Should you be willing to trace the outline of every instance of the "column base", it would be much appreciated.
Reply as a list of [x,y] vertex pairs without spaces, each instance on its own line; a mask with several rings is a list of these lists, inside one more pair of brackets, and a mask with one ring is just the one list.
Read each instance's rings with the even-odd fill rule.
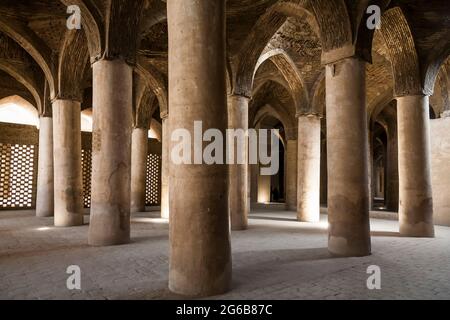
[[434,225],[432,224],[427,223],[423,222],[420,222],[415,224],[411,224],[401,223],[400,226],[400,232],[401,236],[406,237],[428,238],[434,238],[435,236]]
[[231,230],[234,231],[244,231],[248,229],[248,225],[240,225],[238,226],[231,226]]
[[36,210],[36,217],[39,218],[47,218],[54,217],[54,212],[52,211],[53,212],[48,212],[40,211]]
[[371,255],[371,251],[370,244],[364,243],[357,244],[353,243],[349,243],[349,242],[346,238],[333,236],[329,235],[328,250],[331,255],[339,257],[362,257]]
[[321,213],[312,215],[310,214],[298,213],[297,218],[298,221],[301,222],[312,223],[316,223],[320,222],[320,214]]
[[66,217],[62,219],[60,218],[55,217],[54,224],[55,227],[72,227],[83,226],[84,224],[84,215],[75,215],[72,217]]
[[128,236],[123,236],[125,237],[89,237],[88,243],[90,246],[97,247],[110,246],[125,245],[130,243],[132,239]]
[[169,289],[172,293],[183,296],[189,298],[203,298],[216,296],[224,294],[231,290],[231,266],[226,268],[227,271],[220,277],[218,279],[214,279],[215,283],[199,285],[192,286],[193,282],[194,284],[205,282],[203,281],[195,281],[195,279],[190,279],[187,281],[179,278],[171,272],[169,276]]

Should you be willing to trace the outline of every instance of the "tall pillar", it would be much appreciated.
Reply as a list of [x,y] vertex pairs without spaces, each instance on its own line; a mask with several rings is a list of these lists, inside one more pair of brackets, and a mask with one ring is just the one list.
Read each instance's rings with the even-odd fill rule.
[[369,216],[368,138],[365,96],[365,62],[356,58],[346,58],[326,67],[326,106],[327,110],[328,194],[329,250],[332,254],[342,256],[362,256],[369,255],[371,251]]
[[399,203],[399,187],[398,164],[398,142],[397,125],[395,121],[388,121],[388,132],[387,155],[387,164],[386,175],[387,181],[386,200],[386,204],[387,210],[397,212]]
[[161,187],[161,218],[165,219],[169,219],[169,205],[170,201],[169,194],[169,186],[170,164],[170,139],[169,120],[168,115],[162,119],[162,152]]
[[431,158],[429,112],[429,96],[406,96],[397,98],[398,132],[398,144],[399,150],[398,154],[399,164],[399,190],[400,203],[399,207],[400,233],[405,236],[418,237],[434,237],[433,212],[433,203],[431,179]]
[[55,100],[52,105],[53,109],[53,133],[54,155],[54,216],[55,226],[62,227],[78,226],[83,224],[83,195],[82,172],[81,147],[81,103],[76,101],[68,100]]
[[252,205],[258,203],[258,182],[259,170],[259,166],[256,164],[251,164],[250,167],[250,171],[251,181],[249,186],[250,192],[250,204]]
[[50,117],[40,117],[39,134],[39,147],[38,170],[37,188],[36,207],[36,217],[50,217],[54,216],[54,188],[53,143],[53,119]]
[[[170,290],[179,294],[196,297],[217,295],[229,290],[231,282],[231,266],[230,225],[228,211],[228,170],[226,165],[216,164],[212,165],[200,164],[195,165],[179,164],[170,163],[170,262],[169,285]],[[227,111],[225,69],[225,1],[168,0],[169,49],[169,85],[170,125],[171,131],[182,128],[187,130],[194,138],[194,121],[202,121],[204,131],[212,128],[220,130],[224,135],[227,127]],[[171,140],[171,148],[178,144]]]
[[103,246],[123,244],[130,242],[130,210],[131,142],[132,120],[132,67],[119,58],[115,60],[101,60],[93,64],[93,129],[91,205],[91,214],[88,244],[96,246]]
[[308,222],[319,222],[320,218],[320,187],[321,131],[321,119],[317,116],[312,115],[310,116],[302,116],[298,117],[298,170],[297,174],[298,178],[297,187],[297,216],[299,221]]
[[[232,230],[245,230],[248,226],[248,187],[249,183],[248,178],[248,143],[246,137],[244,143],[240,143],[239,141],[235,141],[234,156],[234,164],[229,164],[229,208]],[[234,95],[228,97],[228,129],[243,130],[247,135],[248,129],[248,106],[249,100],[247,97]],[[238,164],[237,157],[238,152],[242,154],[244,158],[244,164]]]
[[297,146],[297,140],[287,140],[286,155],[286,165],[285,176],[286,178],[285,183],[286,187],[285,191],[286,197],[286,204],[287,210],[297,211]]
[[328,176],[327,167],[327,143],[326,139],[322,139],[321,144],[321,160],[320,177],[321,175],[320,182],[320,201],[322,206],[326,206],[327,208],[328,198],[328,183],[327,174]]
[[146,180],[147,166],[148,144],[148,128],[134,128],[132,132],[131,162],[131,213],[141,212],[145,212],[145,206]]

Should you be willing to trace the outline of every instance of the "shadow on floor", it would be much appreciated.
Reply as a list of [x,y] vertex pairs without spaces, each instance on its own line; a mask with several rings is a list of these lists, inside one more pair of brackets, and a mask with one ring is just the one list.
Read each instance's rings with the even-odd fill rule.
[[399,232],[380,231],[371,231],[371,236],[376,237],[402,237]]
[[59,252],[66,254],[71,251],[82,250],[91,248],[87,243],[83,244],[70,244],[65,245],[58,245],[50,246],[46,248],[38,248],[30,250],[23,250],[9,251],[5,253],[0,253],[0,261],[7,258],[9,261],[14,259],[18,259],[26,257],[28,258],[31,257],[47,256],[54,253]]
[[131,237],[131,239],[130,244],[134,244],[141,243],[157,241],[168,241],[169,237],[169,235],[167,234],[161,234],[163,235],[147,236],[135,237]]
[[266,220],[279,221],[296,222],[297,222],[297,219],[293,218],[274,217],[263,216],[250,215],[249,218],[250,220],[254,219],[255,220]]
[[[280,272],[286,268],[298,268],[300,273],[302,267],[301,262],[310,262],[322,260],[339,259],[339,257],[332,256],[329,252],[327,248],[306,248],[304,249],[274,250],[266,251],[258,251],[233,253],[233,260],[242,261],[252,261],[252,263],[236,265],[233,266],[233,274],[240,276],[234,278],[233,283],[234,289],[256,283],[259,280],[268,281],[273,275],[274,281],[280,281]],[[311,268],[309,263],[305,268]],[[296,264],[291,266],[288,264]]]

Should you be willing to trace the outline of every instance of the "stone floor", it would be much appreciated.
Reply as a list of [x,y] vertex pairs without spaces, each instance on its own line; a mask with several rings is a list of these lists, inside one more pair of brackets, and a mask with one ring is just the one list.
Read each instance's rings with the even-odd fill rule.
[[[397,222],[371,219],[373,256],[361,258],[332,258],[327,251],[326,215],[320,224],[312,225],[296,222],[294,212],[258,210],[252,213],[249,231],[232,233],[233,259],[233,291],[216,299],[450,299],[450,228],[436,227],[436,239],[399,238]],[[10,212],[0,212],[0,299],[179,299],[167,290],[168,260],[168,225],[153,213],[140,214],[133,217],[132,228],[133,243],[128,245],[102,248],[92,248],[87,245],[87,226],[63,229],[52,228],[52,219],[36,219],[31,212]],[[81,269],[81,291],[69,291],[66,286],[66,268],[71,265],[78,265]],[[368,276],[367,269],[370,265],[378,265],[382,271],[381,290],[368,290],[366,284]]]

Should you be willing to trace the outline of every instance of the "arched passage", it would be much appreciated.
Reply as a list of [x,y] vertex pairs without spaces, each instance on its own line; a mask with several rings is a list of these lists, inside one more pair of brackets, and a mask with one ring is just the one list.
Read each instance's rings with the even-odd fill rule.
[[7,97],[0,100],[0,122],[4,123],[8,123],[28,125],[32,125],[38,127],[39,123],[39,117],[37,109],[27,101],[19,96],[15,95],[13,96]]

